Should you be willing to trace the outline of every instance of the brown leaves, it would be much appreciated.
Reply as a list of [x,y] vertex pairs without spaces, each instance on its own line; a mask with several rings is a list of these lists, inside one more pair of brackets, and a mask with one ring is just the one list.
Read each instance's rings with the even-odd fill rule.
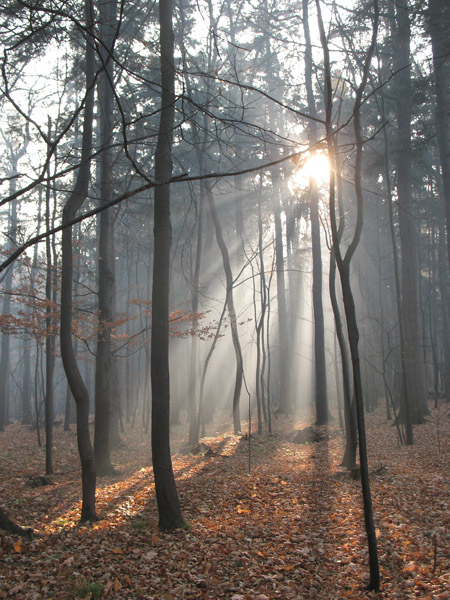
[[[434,448],[432,423],[420,426],[418,444],[410,450],[398,446],[394,431],[376,416],[369,416],[369,445],[371,470],[382,464],[387,468],[372,480],[383,589],[379,596],[365,592],[368,568],[359,483],[348,478],[335,478],[342,455],[342,440],[334,434],[314,445],[302,446],[292,443],[291,422],[277,419],[277,438],[252,437],[252,475],[247,475],[248,445],[229,433],[203,440],[217,453],[211,456],[175,455],[174,465],[184,515],[190,528],[169,534],[158,533],[152,474],[148,461],[150,440],[137,430],[126,432],[125,447],[114,456],[123,478],[101,479],[97,497],[101,522],[79,526],[80,488],[73,433],[55,429],[56,461],[55,486],[35,489],[25,485],[26,477],[42,471],[43,454],[36,450],[34,434],[13,425],[3,435],[4,460],[0,464],[4,502],[19,522],[25,520],[39,532],[32,542],[6,535],[3,547],[0,598],[16,597],[30,600],[51,590],[55,598],[72,598],[80,582],[102,585],[103,597],[118,599],[146,597],[165,599],[215,600],[223,598],[243,600],[308,599],[334,600],[338,598],[411,600],[418,597],[448,600],[450,539],[448,535],[448,471],[450,424],[442,423],[441,456]],[[173,428],[179,436],[172,445],[177,449],[186,441],[182,428]],[[437,548],[436,569],[433,573],[435,535]]]

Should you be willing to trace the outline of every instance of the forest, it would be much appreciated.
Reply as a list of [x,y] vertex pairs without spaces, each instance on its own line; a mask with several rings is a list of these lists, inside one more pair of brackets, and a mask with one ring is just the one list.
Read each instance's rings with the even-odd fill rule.
[[450,600],[450,232],[450,2],[446,0],[47,0],[0,0],[0,599],[101,598],[224,600],[416,598]]

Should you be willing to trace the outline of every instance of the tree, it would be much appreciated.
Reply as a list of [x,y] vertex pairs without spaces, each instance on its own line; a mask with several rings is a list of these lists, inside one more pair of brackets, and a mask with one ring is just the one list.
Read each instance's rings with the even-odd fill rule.
[[[29,140],[29,130],[28,125],[24,131],[18,131],[16,122],[12,118],[10,129],[7,133],[11,137],[7,137],[3,134],[3,139],[8,149],[8,157],[10,165],[8,170],[9,188],[9,195],[13,197],[16,192],[17,188],[18,165],[20,160],[26,153]],[[8,421],[8,370],[10,358],[10,336],[4,333],[1,338],[0,379],[0,431],[4,431],[4,428]],[[9,252],[15,249],[17,245],[17,229],[18,225],[17,214],[17,201],[13,200],[8,204],[9,212],[8,236],[9,240],[7,245]],[[11,305],[10,298],[10,292],[12,288],[14,266],[10,265],[5,277],[4,282],[3,314],[9,314]],[[22,141],[17,144],[22,136]]]
[[[328,422],[328,408],[326,378],[324,320],[322,293],[322,263],[320,233],[319,204],[319,196],[316,182],[312,176],[310,182],[309,200],[310,208],[313,274],[313,290],[314,336],[315,372],[315,399],[317,424],[322,425]],[[303,14],[303,27],[305,38],[305,82],[307,97],[308,109],[312,119],[309,125],[309,145],[314,148],[317,142],[317,113],[313,90],[312,73],[312,48],[309,24],[308,5],[308,0],[302,0]]]
[[159,528],[164,531],[174,529],[184,525],[174,478],[170,450],[170,437],[169,433],[170,413],[169,354],[169,301],[171,233],[170,206],[170,180],[172,173],[172,152],[175,100],[174,84],[175,78],[172,19],[172,0],[160,0],[159,5],[161,92],[160,120],[155,158],[155,180],[160,184],[155,188],[154,209],[154,250],[152,302],[151,374],[152,408],[151,434],[152,438],[152,456],[156,495],[159,515]]
[[[55,339],[54,322],[55,318],[53,301],[54,297],[54,284],[56,264],[53,264],[51,241],[50,235],[46,240],[46,283],[45,287],[46,297],[46,371],[45,394],[45,421],[46,443],[46,475],[53,474],[53,455],[52,451],[53,445],[54,398],[54,379],[55,357]],[[46,194],[46,206],[45,221],[47,230],[51,229],[50,187],[47,185]],[[51,122],[49,122],[49,138],[51,130]]]
[[398,146],[397,167],[398,214],[401,249],[401,280],[401,309],[404,335],[406,376],[408,381],[408,393],[410,397],[413,423],[421,423],[427,411],[427,397],[422,349],[423,343],[423,335],[420,324],[420,307],[419,302],[417,244],[411,181],[411,95],[410,72],[410,26],[407,0],[400,0],[396,5],[396,25],[397,43],[394,51],[397,91],[396,96],[397,112],[397,142]]
[[[94,449],[98,476],[107,475],[115,472],[110,459],[110,440],[111,408],[114,391],[114,377],[113,370],[115,366],[111,350],[111,330],[114,318],[113,312],[115,289],[114,256],[113,247],[114,241],[113,208],[108,208],[99,214],[98,263],[98,324],[95,381],[95,426]],[[99,4],[100,20],[100,36],[99,53],[102,69],[99,85],[100,141],[101,152],[100,159],[100,206],[108,206],[112,197],[112,169],[114,69],[113,53],[118,25],[116,21],[116,2],[100,0]]]
[[78,367],[74,351],[72,337],[73,309],[72,286],[73,262],[73,239],[71,223],[87,197],[90,183],[90,164],[92,141],[95,74],[94,70],[93,25],[93,8],[91,0],[85,0],[85,87],[86,91],[83,124],[81,159],[74,187],[66,202],[63,213],[61,276],[60,350],[66,376],[77,407],[77,439],[82,471],[82,498],[81,521],[93,521],[97,519],[95,504],[96,476],[94,455],[89,432],[89,394]]
[[358,347],[359,335],[354,299],[350,279],[350,264],[359,242],[363,223],[363,198],[361,182],[361,170],[363,142],[361,133],[360,112],[363,95],[368,79],[370,64],[374,53],[377,36],[379,8],[377,0],[373,2],[374,11],[371,43],[365,58],[361,81],[356,91],[353,114],[353,119],[356,149],[354,180],[357,203],[357,213],[356,224],[353,236],[344,254],[342,252],[336,217],[334,167],[336,163],[334,158],[335,148],[333,137],[332,113],[333,91],[331,79],[330,56],[321,13],[320,0],[316,0],[321,43],[324,56],[326,129],[328,152],[331,160],[329,206],[333,248],[341,282],[353,372],[353,380],[358,427],[361,480],[365,523],[369,554],[370,578],[368,589],[378,591],[380,587],[380,576],[377,545],[373,514],[368,465],[360,359]]
[[[447,229],[450,230],[450,89],[449,85],[450,79],[450,42],[448,34],[450,23],[450,4],[445,0],[429,0],[427,14],[429,31],[432,44],[434,76],[435,83],[436,103],[435,118],[443,185],[443,192]],[[450,239],[447,235],[448,252],[450,266]]]

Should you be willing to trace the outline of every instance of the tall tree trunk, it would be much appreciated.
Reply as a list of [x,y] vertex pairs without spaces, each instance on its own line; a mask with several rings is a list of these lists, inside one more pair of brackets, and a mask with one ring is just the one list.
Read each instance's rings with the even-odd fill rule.
[[[324,318],[322,295],[322,263],[320,233],[319,204],[319,196],[316,182],[310,177],[310,207],[311,225],[313,288],[312,286],[314,321],[315,385],[315,400],[317,425],[321,425],[327,423],[329,417],[328,408],[326,378]],[[308,5],[308,0],[303,0],[303,27],[305,39],[305,83],[307,95],[308,109],[312,117],[317,117],[317,113],[313,90],[312,77],[312,48],[309,24]],[[311,120],[309,127],[309,144],[314,145],[317,141],[317,129],[315,120]]]
[[[390,238],[392,246],[395,289],[395,296],[399,329],[401,378],[402,383],[400,393],[400,401],[402,417],[405,427],[405,433],[401,432],[399,419],[396,418],[396,423],[400,439],[409,445],[413,445],[414,439],[411,409],[411,397],[409,393],[409,385],[406,368],[405,338],[403,317],[401,303],[401,288],[399,259],[395,231],[392,191],[390,168],[388,137],[386,128],[383,129],[384,145],[384,167],[386,183],[387,201],[388,214]],[[381,86],[380,92],[381,108],[381,114],[384,121],[386,121],[385,110],[385,102],[384,91]],[[382,76],[379,70],[378,79],[380,84],[382,80]],[[394,16],[390,15],[391,21],[394,21]],[[393,11],[393,7],[390,7],[390,11]]]
[[[344,335],[344,331],[339,304],[337,299],[336,288],[336,262],[333,247],[330,253],[329,282],[329,291],[335,323],[336,333],[339,345],[341,356],[343,388],[344,398],[344,418],[346,438],[346,443],[342,465],[350,469],[355,466],[356,462],[357,442],[357,420],[353,389],[351,383],[351,366],[349,362],[347,346]],[[341,241],[345,226],[345,213],[343,203],[343,196],[341,170],[338,152],[339,145],[337,133],[333,141],[335,151],[334,162],[339,220],[339,224],[337,232],[339,241]]]
[[[54,271],[51,248],[51,240],[49,235],[46,239],[46,317],[45,321],[46,325],[46,373],[45,396],[45,422],[46,444],[46,475],[53,474],[53,458],[52,454],[53,442],[54,400],[54,385],[55,347],[55,339],[53,327],[54,321],[53,294],[53,275]],[[47,185],[46,194],[46,230],[50,230],[51,221],[50,218],[50,187]],[[51,124],[49,121],[49,139],[51,134]]]
[[[114,367],[111,351],[111,328],[114,317],[113,310],[115,287],[113,241],[114,230],[113,225],[114,208],[108,208],[99,214],[98,283],[98,324],[95,381],[95,424],[94,447],[97,475],[101,476],[114,473],[110,455],[111,416],[114,380],[112,371]],[[105,205],[110,202],[112,195],[112,151],[113,121],[113,89],[114,65],[112,56],[116,31],[116,0],[101,0],[99,4],[100,24],[100,54],[103,70],[101,74],[99,85],[100,135],[101,154],[100,159],[100,203]]]
[[[95,461],[89,431],[89,393],[79,371],[73,347],[72,332],[73,311],[72,282],[73,270],[72,227],[67,226],[62,232],[61,287],[60,342],[61,355],[66,376],[77,406],[77,439],[82,471],[82,498],[81,521],[96,520],[95,500],[96,480]],[[90,172],[90,158],[92,146],[92,135],[94,92],[94,52],[91,38],[93,10],[91,0],[86,0],[85,7],[86,33],[87,31],[85,68],[86,82],[86,94],[83,125],[81,160],[74,188],[66,203],[63,212],[63,224],[68,224],[73,220],[88,195]]]
[[[10,335],[4,331],[1,336],[0,378],[0,431],[3,431],[8,422],[8,386],[10,355]],[[14,248],[16,244],[17,222],[17,200],[12,200],[9,205],[9,228],[8,235],[9,239],[8,248]],[[14,262],[8,268],[4,280],[3,309],[3,314],[9,314],[11,305],[10,293],[12,286],[13,278]],[[10,186],[9,192],[14,193],[16,186],[17,165],[18,161],[12,153],[11,158],[12,162]]]
[[23,360],[24,364],[23,375],[22,408],[22,425],[30,425],[32,421],[31,392],[31,359],[30,340],[23,336]]
[[161,184],[155,188],[154,207],[154,249],[152,303],[151,372],[152,406],[152,420],[151,424],[152,444],[152,455],[156,494],[159,516],[159,528],[164,531],[180,527],[184,524],[181,512],[171,461],[169,428],[170,414],[169,353],[169,298],[170,276],[171,226],[170,211],[170,184],[166,183],[172,176],[172,148],[175,104],[174,81],[175,76],[174,59],[174,46],[172,24],[172,0],[159,0],[161,80],[161,105],[159,129],[155,158],[155,180]]
[[[447,231],[450,232],[450,59],[450,38],[449,34],[450,24],[450,3],[446,0],[429,0],[427,13],[429,30],[431,36],[436,97],[436,104],[435,119],[441,166],[443,185],[443,196]],[[447,243],[449,267],[450,267],[450,235],[447,235]]]
[[404,335],[406,376],[408,381],[408,392],[411,398],[412,418],[414,423],[422,423],[427,410],[427,401],[424,364],[422,351],[423,335],[420,325],[420,315],[418,281],[417,236],[415,227],[414,208],[411,184],[411,105],[410,60],[410,28],[408,6],[408,0],[399,0],[396,4],[397,43],[395,53],[395,68],[400,71],[396,74],[397,94],[397,131],[398,147],[397,170],[398,213],[401,248],[401,292],[401,309]]
[[439,287],[441,298],[441,306],[443,329],[442,333],[443,337],[442,342],[443,346],[444,364],[443,370],[444,374],[444,387],[447,398],[450,398],[450,316],[449,312],[450,304],[449,276],[448,265],[448,254],[446,251],[446,239],[445,226],[441,218],[439,222],[438,255],[438,275]]
[[[197,333],[198,321],[194,316],[192,324],[192,331],[191,350],[189,368],[189,405],[188,409],[189,429],[189,443],[194,443],[198,442],[197,414],[197,371],[198,341]],[[192,285],[191,303],[192,311],[194,315],[198,312],[199,300],[200,273],[203,239],[203,210],[205,187],[201,181],[200,186],[201,193],[197,215],[197,235],[193,278]]]
[[277,411],[282,414],[288,414],[291,410],[290,401],[288,392],[289,376],[289,336],[287,318],[285,274],[283,239],[283,233],[281,220],[280,181],[280,170],[277,168],[272,171],[273,191],[273,203],[275,238],[275,255],[277,282],[278,330],[278,337],[279,347],[278,351],[279,379],[279,405]]

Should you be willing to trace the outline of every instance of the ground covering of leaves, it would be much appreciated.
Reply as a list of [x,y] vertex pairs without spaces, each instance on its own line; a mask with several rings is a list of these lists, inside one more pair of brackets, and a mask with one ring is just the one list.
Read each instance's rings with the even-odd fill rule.
[[99,480],[98,503],[100,522],[79,526],[80,488],[75,433],[56,428],[54,485],[32,488],[26,483],[30,477],[43,474],[44,450],[36,448],[36,433],[15,423],[0,435],[0,503],[19,524],[34,527],[36,535],[32,541],[2,534],[0,550],[0,598],[31,599],[55,598],[60,599],[102,597],[119,599],[266,600],[270,599],[417,598],[445,600],[450,598],[450,472],[450,420],[445,407],[433,411],[427,423],[415,429],[416,443],[412,448],[398,445],[395,428],[387,424],[381,413],[368,416],[368,435],[373,495],[383,590],[378,594],[363,591],[369,575],[359,482],[342,473],[343,438],[336,424],[321,430],[325,438],[316,444],[300,445],[293,443],[294,431],[308,424],[308,420],[277,419],[274,424],[275,435],[251,437],[252,469],[248,473],[248,442],[217,425],[204,442],[217,454],[209,456],[180,453],[186,426],[173,427],[174,466],[184,516],[188,524],[185,530],[163,534],[158,531],[148,436],[136,428],[125,433],[124,446],[113,454],[120,476]]

